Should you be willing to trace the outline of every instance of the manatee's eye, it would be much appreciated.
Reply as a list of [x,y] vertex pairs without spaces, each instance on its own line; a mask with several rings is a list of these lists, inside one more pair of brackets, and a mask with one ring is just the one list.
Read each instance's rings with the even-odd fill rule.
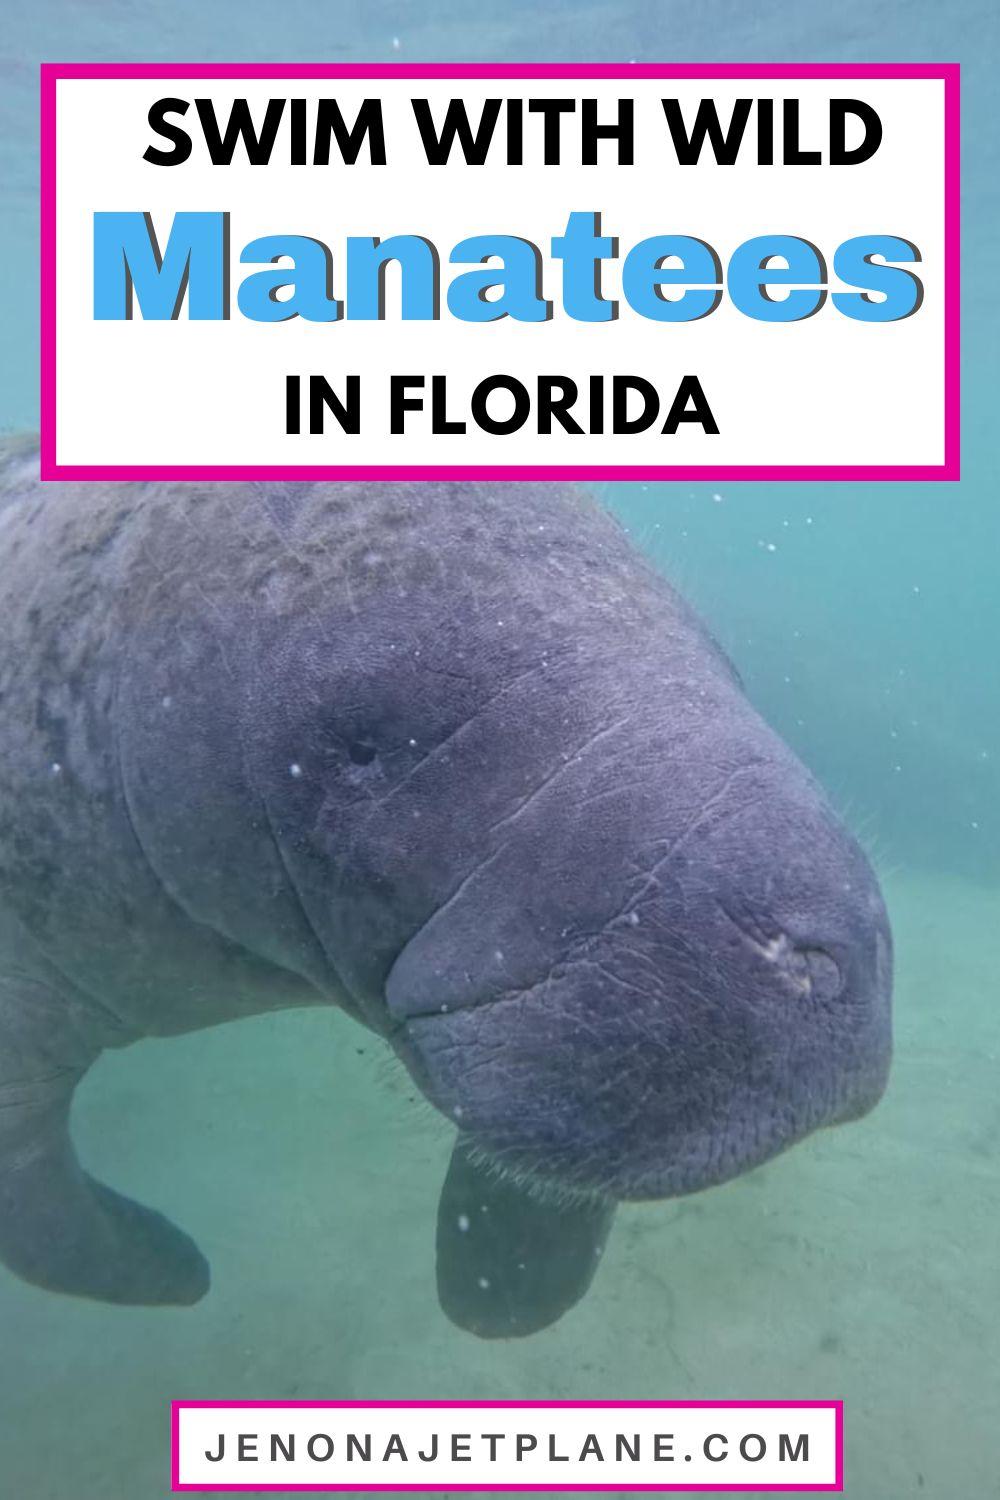
[[359,740],[351,742],[348,746],[348,757],[352,763],[363,766],[370,765],[376,757],[377,752],[375,747],[367,742]]

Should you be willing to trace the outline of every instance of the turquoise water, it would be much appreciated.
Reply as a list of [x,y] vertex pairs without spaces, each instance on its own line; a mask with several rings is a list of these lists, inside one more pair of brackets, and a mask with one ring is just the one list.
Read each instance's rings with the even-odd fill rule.
[[955,485],[611,486],[604,498],[709,621],[739,666],[753,700],[827,785],[837,806],[875,855],[895,928],[897,1054],[888,1098],[864,1123],[815,1137],[761,1171],[694,1199],[622,1212],[599,1276],[586,1300],[559,1325],[523,1342],[481,1345],[447,1324],[433,1297],[433,1207],[450,1151],[450,1133],[347,1020],[310,1013],[265,1018],[103,1059],[80,1093],[76,1130],[82,1156],[101,1178],[159,1207],[194,1233],[214,1264],[214,1292],[191,1312],[122,1311],[60,1299],[0,1277],[0,1493],[50,1500],[158,1500],[167,1493],[165,1402],[172,1396],[843,1396],[847,1413],[847,1493],[851,1500],[999,1495],[995,1443],[1000,1381],[1000,1006],[1000,700],[996,656],[1000,625],[995,396],[1000,312],[990,281],[1000,253],[1000,156],[994,110],[1000,17],[994,3],[789,5],[709,0],[694,8],[643,3],[508,4],[494,16],[480,6],[399,0],[347,5],[43,3],[7,12],[0,61],[0,199],[6,231],[0,357],[0,423],[13,429],[37,424],[35,66],[41,59],[405,59],[960,60],[964,66],[964,479]]

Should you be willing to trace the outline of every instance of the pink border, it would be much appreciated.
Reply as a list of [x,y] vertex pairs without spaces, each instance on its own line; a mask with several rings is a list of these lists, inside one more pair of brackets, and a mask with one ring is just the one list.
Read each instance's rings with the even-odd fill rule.
[[[481,63],[395,64],[255,63],[47,63],[41,65],[41,479],[178,480],[319,479],[520,480],[662,480],[723,482],[746,480],[958,481],[960,472],[960,67],[957,63],[669,64]],[[56,85],[59,78],[162,78],[229,78],[819,78],[942,79],[945,87],[945,458],[942,465],[542,466],[221,466],[59,465],[56,459],[56,128]]]
[[181,1409],[257,1409],[261,1408],[338,1410],[355,1408],[416,1409],[478,1408],[587,1409],[653,1408],[664,1409],[835,1409],[836,1474],[833,1484],[630,1484],[554,1484],[550,1485],[450,1484],[447,1492],[603,1492],[608,1493],[641,1492],[785,1493],[789,1492],[842,1493],[844,1481],[844,1404],[842,1399],[762,1400],[721,1399],[637,1400],[557,1400],[507,1399],[453,1400],[362,1400],[176,1400],[171,1402],[171,1492],[313,1492],[394,1493],[440,1491],[440,1483],[379,1485],[237,1484],[182,1485],[179,1480],[179,1425]]

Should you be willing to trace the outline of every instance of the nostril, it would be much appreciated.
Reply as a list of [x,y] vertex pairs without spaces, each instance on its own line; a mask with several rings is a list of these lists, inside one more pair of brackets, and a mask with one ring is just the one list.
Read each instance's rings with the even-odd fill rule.
[[760,951],[798,995],[820,1003],[834,1000],[845,986],[840,965],[828,950],[817,946],[795,945],[784,933],[764,945],[760,945]]
[[779,931],[776,936],[765,936],[759,922],[752,922],[744,912],[737,918],[723,906],[723,913],[738,931],[744,941],[765,960],[796,995],[822,1003],[836,999],[845,987],[845,976],[838,961],[827,948],[794,941],[787,932]]
[[843,978],[839,965],[829,952],[816,946],[794,950],[801,969],[803,991],[812,999],[821,1002],[831,1001],[837,997],[843,988]]

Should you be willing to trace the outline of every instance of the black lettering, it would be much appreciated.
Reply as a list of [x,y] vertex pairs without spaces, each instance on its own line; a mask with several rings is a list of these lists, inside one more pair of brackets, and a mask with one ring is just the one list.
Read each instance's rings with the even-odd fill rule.
[[270,99],[267,104],[262,125],[258,135],[251,115],[248,102],[245,98],[237,98],[232,102],[224,136],[220,131],[213,100],[200,97],[195,103],[209,155],[213,165],[231,165],[238,142],[243,141],[250,164],[255,166],[268,165],[284,110],[285,100],[281,98]]
[[[612,392],[613,432],[630,435],[648,430],[656,419],[659,411],[659,400],[655,387],[642,376],[614,376],[612,382]],[[642,399],[642,409],[636,417],[628,417],[628,398],[631,391],[637,392]]]
[[[471,400],[472,417],[480,428],[494,435],[508,435],[520,429],[530,416],[531,402],[528,392],[524,385],[513,377],[498,374],[481,381],[474,389]],[[491,416],[488,409],[489,397],[497,390],[508,390],[514,399],[514,410],[510,417],[503,419],[496,419]]]
[[785,99],[783,103],[783,120],[784,142],[783,160],[785,165],[816,165],[821,163],[823,154],[819,151],[805,151],[800,148],[800,102],[796,99]]
[[[855,165],[869,160],[877,151],[882,141],[883,131],[880,117],[872,107],[863,101],[847,99],[833,99],[830,106],[830,165]],[[846,122],[848,115],[854,115],[861,120],[865,128],[865,136],[860,145],[849,151],[846,147]]]
[[[719,429],[700,382],[696,376],[687,375],[682,378],[661,432],[668,435],[674,434],[680,424],[690,422],[700,424],[707,435],[718,435]],[[692,405],[689,411],[688,402]]]
[[313,162],[317,165],[329,165],[331,136],[335,138],[338,152],[346,166],[356,163],[366,140],[369,146],[369,158],[371,165],[386,166],[384,127],[380,100],[368,98],[363,101],[352,128],[348,129],[337,100],[319,99],[318,104]]
[[434,435],[465,434],[467,424],[462,420],[449,419],[447,415],[447,378],[442,375],[434,375],[431,381],[432,392],[431,405],[432,420],[431,425]]
[[434,166],[447,165],[457,136],[466,165],[483,165],[493,138],[501,107],[501,101],[498,97],[485,100],[477,129],[473,135],[464,100],[450,99],[439,133],[435,127],[428,99],[415,97],[411,102],[428,164]]
[[[325,432],[325,412],[329,410],[343,431],[351,436],[360,433],[361,407],[360,376],[351,374],[345,378],[346,399],[342,401],[324,376],[309,375],[309,435],[319,435]],[[300,431],[300,427],[288,428],[287,423],[289,394],[288,382],[299,377],[288,377],[286,384],[286,431],[293,433]],[[294,419],[299,422],[298,397],[296,393]]]
[[399,435],[405,431],[405,412],[410,411],[418,411],[423,409],[423,397],[410,397],[406,393],[408,387],[424,387],[424,376],[408,376],[392,375],[390,379],[390,434]]
[[598,160],[598,142],[603,139],[616,140],[618,144],[618,164],[623,165],[632,165],[634,161],[634,101],[628,98],[618,99],[618,118],[616,123],[597,124],[597,99],[584,98],[582,102],[581,128],[582,132],[582,161],[584,165],[596,165]]
[[538,431],[546,436],[552,432],[553,417],[565,431],[580,436],[584,430],[568,409],[578,400],[578,386],[570,377],[539,375]]
[[561,140],[561,119],[564,114],[573,112],[576,106],[574,100],[558,99],[529,100],[529,112],[541,113],[543,120],[543,161],[546,166],[560,164]]
[[192,144],[189,135],[178,126],[167,122],[167,114],[185,114],[189,107],[189,101],[176,98],[165,98],[156,101],[151,107],[148,114],[148,122],[156,133],[173,142],[173,148],[169,152],[149,145],[143,154],[143,159],[155,165],[174,166],[183,163],[191,156]]
[[724,133],[714,99],[700,100],[691,131],[687,132],[679,102],[676,98],[661,99],[661,102],[679,165],[697,165],[707,136],[716,162],[721,165],[733,165],[737,158],[749,118],[752,102],[749,98],[736,99],[728,129]]

